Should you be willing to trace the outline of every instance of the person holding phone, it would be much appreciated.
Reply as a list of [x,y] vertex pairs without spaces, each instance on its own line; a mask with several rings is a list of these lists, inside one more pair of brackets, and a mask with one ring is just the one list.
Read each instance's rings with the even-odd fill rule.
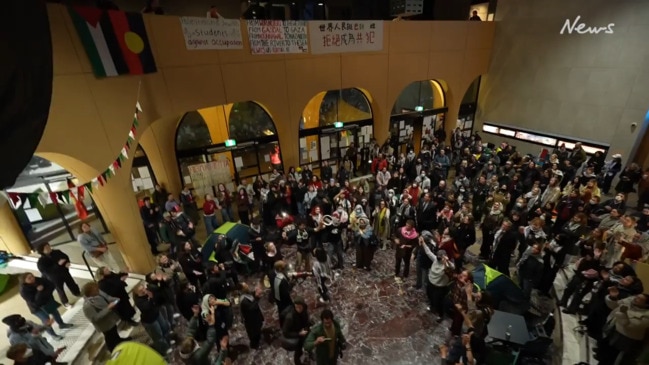
[[337,365],[338,358],[342,358],[342,352],[345,350],[347,342],[342,332],[340,324],[334,319],[333,311],[326,309],[320,313],[321,323],[312,328],[304,342],[304,350],[309,351],[315,351],[316,365]]
[[104,336],[107,348],[111,352],[119,343],[130,340],[130,338],[122,338],[118,332],[117,325],[120,319],[119,316],[114,309],[119,301],[119,299],[110,296],[100,291],[97,282],[89,282],[83,286],[82,293],[84,298],[83,311],[84,315],[93,325],[97,331],[101,332]]

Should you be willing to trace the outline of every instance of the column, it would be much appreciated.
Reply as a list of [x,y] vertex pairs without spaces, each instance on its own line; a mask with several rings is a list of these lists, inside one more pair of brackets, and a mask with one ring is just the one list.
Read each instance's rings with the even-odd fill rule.
[[124,167],[102,187],[95,189],[93,195],[94,200],[115,240],[123,259],[126,264],[134,273],[145,274],[153,270],[155,266],[154,258],[151,253],[140,215],[138,206],[132,189],[130,177],[130,163],[124,163]]
[[23,233],[20,225],[13,213],[9,202],[0,197],[0,249],[8,251],[15,255],[27,255],[32,251],[29,243]]

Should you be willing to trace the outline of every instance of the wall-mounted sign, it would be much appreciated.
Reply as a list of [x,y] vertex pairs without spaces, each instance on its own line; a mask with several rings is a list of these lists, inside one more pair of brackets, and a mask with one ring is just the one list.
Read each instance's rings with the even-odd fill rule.
[[383,21],[309,21],[309,34],[311,53],[316,54],[354,52],[381,51],[383,48]]
[[277,54],[304,53],[308,53],[308,42],[306,22],[302,21],[257,20],[247,20],[248,37],[252,54]]
[[239,49],[243,49],[243,44],[240,20],[236,19],[185,17],[181,17],[180,21],[187,48],[189,50],[208,50]]
[[341,122],[337,121],[339,122],[334,122],[334,127],[337,128],[342,128],[343,126],[343,122]]
[[225,140],[225,147],[231,148],[229,147],[235,147],[237,143],[236,140],[232,139],[227,139],[229,140]]

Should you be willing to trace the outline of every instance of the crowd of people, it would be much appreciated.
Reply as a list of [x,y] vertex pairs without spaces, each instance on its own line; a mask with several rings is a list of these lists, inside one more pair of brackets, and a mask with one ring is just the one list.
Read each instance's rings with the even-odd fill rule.
[[[518,153],[513,145],[484,145],[478,133],[465,137],[457,130],[446,145],[443,136],[428,136],[417,153],[411,141],[402,147],[396,139],[364,147],[372,162],[364,167],[362,149],[350,148],[344,152],[347,171],[342,160],[337,171],[323,163],[317,175],[307,167],[283,169],[278,165],[268,182],[260,176],[251,182],[242,181],[233,194],[221,183],[215,196],[207,195],[200,211],[188,186],[176,197],[158,186],[152,197],[143,198],[141,213],[151,250],[156,256],[157,267],[128,295],[124,281],[128,276],[112,258],[102,237],[85,222],[80,227],[79,241],[99,266],[98,281],[78,287],[68,272],[69,257],[46,244],[39,248],[41,278],[26,273],[21,279],[21,294],[42,325],[11,315],[3,320],[10,328],[11,356],[19,364],[31,353],[54,361],[61,349],[55,350],[38,334],[44,331],[57,338],[52,326],[54,320],[62,330],[68,326],[59,316],[53,290],[58,292],[61,303],[68,304],[63,287],[85,298],[83,313],[105,337],[109,351],[125,340],[116,330],[120,322],[134,326],[142,324],[156,352],[167,357],[176,349],[185,364],[222,364],[232,360],[228,340],[238,308],[252,350],[262,347],[262,326],[271,322],[260,309],[262,299],[275,303],[280,345],[294,354],[295,365],[306,363],[309,357],[319,365],[336,364],[347,344],[341,325],[330,308],[331,298],[329,283],[351,270],[366,270],[372,275],[376,250],[394,250],[394,281],[425,291],[431,315],[440,323],[448,317],[450,341],[439,351],[446,364],[485,364],[488,350],[485,342],[492,313],[500,307],[487,291],[476,290],[467,252],[472,245],[479,245],[479,261],[516,281],[528,299],[537,294],[552,297],[556,275],[574,272],[559,301],[565,314],[581,313],[589,335],[597,340],[597,357],[602,364],[631,364],[640,353],[649,324],[649,299],[632,265],[636,262],[646,262],[649,246],[649,174],[632,163],[623,169],[619,154],[606,161],[601,151],[589,156],[578,142],[571,151],[562,146],[542,159]],[[239,242],[251,248],[251,261],[244,266],[236,259],[235,243],[225,236],[217,237],[212,259],[204,263],[200,245],[194,237],[201,220],[209,236],[222,222],[236,220],[249,226],[249,242]],[[322,309],[317,325],[308,314],[308,307],[295,283],[300,280],[315,280]],[[629,193],[637,192],[639,202],[635,211],[625,203]],[[173,333],[182,317],[189,323],[187,334]],[[365,169],[371,170],[372,179],[353,179]],[[620,174],[614,195],[608,195],[615,177]]]

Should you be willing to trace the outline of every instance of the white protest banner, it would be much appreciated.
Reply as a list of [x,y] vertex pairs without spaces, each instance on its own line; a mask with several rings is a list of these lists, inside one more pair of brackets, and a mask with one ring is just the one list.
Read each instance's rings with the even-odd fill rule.
[[247,20],[248,37],[252,54],[275,54],[304,53],[308,53],[308,46],[307,27],[306,22],[302,21],[259,20]]
[[383,48],[383,21],[309,21],[309,33],[311,53],[315,54],[356,52],[381,51]]
[[222,19],[191,17],[181,17],[180,21],[186,43],[187,50],[212,50],[243,49],[243,44],[240,20],[236,19]]

